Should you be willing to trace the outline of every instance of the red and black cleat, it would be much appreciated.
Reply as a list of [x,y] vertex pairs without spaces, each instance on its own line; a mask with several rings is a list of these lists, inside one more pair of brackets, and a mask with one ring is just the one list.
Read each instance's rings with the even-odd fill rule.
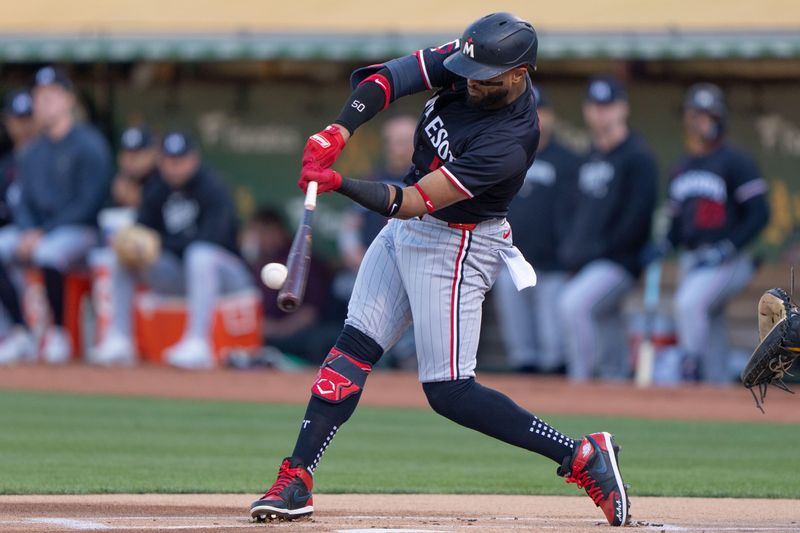
[[600,432],[588,435],[578,443],[573,455],[565,459],[563,464],[557,471],[558,475],[566,477],[566,483],[576,483],[579,488],[583,488],[598,507],[602,509],[610,525],[615,526],[627,525],[630,521],[629,507],[630,503],[627,497],[626,489],[619,471],[618,454],[620,449],[611,433]]
[[311,515],[313,511],[313,503],[312,496],[313,480],[312,476],[300,460],[290,457],[284,459],[280,467],[277,479],[270,489],[258,500],[252,503],[250,512],[251,517],[257,521],[262,521],[278,519],[283,520],[292,520]]

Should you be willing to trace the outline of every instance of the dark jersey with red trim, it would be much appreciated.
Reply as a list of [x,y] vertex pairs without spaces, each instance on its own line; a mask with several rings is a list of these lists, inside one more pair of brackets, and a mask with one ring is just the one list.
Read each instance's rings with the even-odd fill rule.
[[716,150],[702,156],[684,155],[673,166],[669,188],[669,208],[672,221],[669,238],[674,245],[683,245],[690,249],[706,244],[712,244],[724,240],[730,240],[738,249],[755,238],[768,221],[768,210],[766,198],[767,184],[762,177],[755,161],[741,150],[727,143],[722,143]]
[[445,221],[459,223],[474,223],[507,216],[510,202],[522,186],[527,170],[533,162],[539,138],[538,118],[531,83],[528,78],[526,91],[509,105],[495,110],[483,110],[467,105],[466,80],[446,69],[443,63],[446,58],[459,50],[460,42],[456,40],[439,47],[421,50],[412,55],[354,71],[352,79],[354,87],[374,73],[384,68],[388,70],[392,101],[400,97],[430,89],[438,89],[426,104],[417,126],[414,141],[413,165],[404,181],[411,185],[433,170],[440,169],[465,196],[465,200],[433,212],[433,216]]

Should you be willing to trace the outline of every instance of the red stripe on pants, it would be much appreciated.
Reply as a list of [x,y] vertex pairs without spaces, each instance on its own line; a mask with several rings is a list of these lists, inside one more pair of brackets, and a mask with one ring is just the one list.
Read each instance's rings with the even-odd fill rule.
[[450,369],[451,379],[456,380],[456,357],[458,348],[456,343],[461,339],[456,339],[456,325],[458,314],[458,310],[456,307],[456,296],[458,289],[458,285],[462,255],[464,250],[464,246],[466,238],[466,230],[462,229],[461,241],[455,264],[451,296],[450,327]]

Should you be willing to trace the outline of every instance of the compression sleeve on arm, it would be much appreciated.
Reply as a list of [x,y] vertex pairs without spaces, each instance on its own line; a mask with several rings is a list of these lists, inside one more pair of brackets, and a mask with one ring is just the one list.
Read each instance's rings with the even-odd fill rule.
[[[342,177],[342,183],[337,192],[347,196],[369,210],[376,212],[387,217],[392,217],[398,212],[402,203],[403,193],[400,187],[393,185],[389,185],[379,182],[353,179]],[[394,200],[391,199],[391,187],[395,190]]]
[[428,78],[428,74],[427,70],[424,66],[423,60],[420,55],[409,55],[386,62],[385,67],[391,75],[393,82],[392,86],[394,99],[424,91],[432,88],[432,81]]
[[352,134],[357,128],[371,119],[379,112],[387,108],[391,100],[392,93],[389,70],[382,68],[359,83],[345,103],[339,115],[334,122],[343,126]]

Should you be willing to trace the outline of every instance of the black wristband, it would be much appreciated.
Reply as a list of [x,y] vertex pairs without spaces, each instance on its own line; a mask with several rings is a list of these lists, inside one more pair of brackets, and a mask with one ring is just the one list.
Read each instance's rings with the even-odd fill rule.
[[403,190],[401,187],[394,185],[389,185],[390,188],[394,189],[395,193],[394,199],[390,202],[386,209],[381,214],[387,217],[393,217],[399,210],[402,204],[403,200]]
[[[396,186],[373,181],[351,179],[343,176],[340,188],[336,191],[347,196],[366,208],[387,217],[390,217],[397,213],[402,202],[402,189]],[[390,206],[390,187],[395,188],[395,197]]]

